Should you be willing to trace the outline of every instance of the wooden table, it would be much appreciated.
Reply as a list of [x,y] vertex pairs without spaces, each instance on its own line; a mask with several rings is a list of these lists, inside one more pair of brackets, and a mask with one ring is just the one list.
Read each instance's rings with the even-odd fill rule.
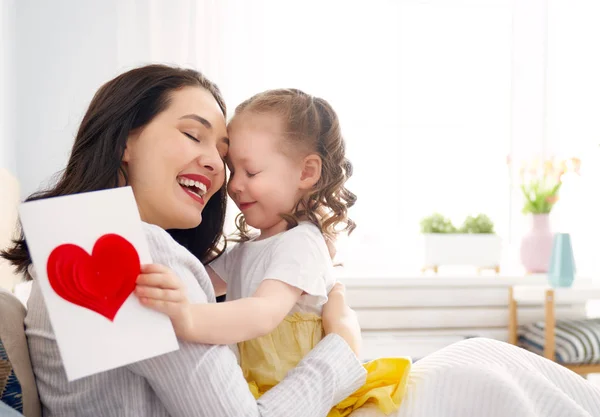
[[[563,318],[557,311],[556,304],[574,304],[581,305],[593,300],[600,300],[600,286],[593,285],[589,282],[579,282],[568,288],[553,288],[546,285],[514,285],[509,290],[509,343],[517,345],[518,331],[518,306],[525,304],[543,303],[545,328],[543,356],[555,362],[555,328],[557,317]],[[600,364],[588,364],[584,365],[564,365],[578,374],[584,375],[589,373],[600,372]]]

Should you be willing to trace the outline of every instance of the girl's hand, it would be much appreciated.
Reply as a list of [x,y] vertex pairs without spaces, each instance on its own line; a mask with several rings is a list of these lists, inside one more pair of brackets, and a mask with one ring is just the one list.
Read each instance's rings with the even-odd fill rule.
[[187,298],[184,286],[180,279],[166,266],[157,264],[142,265],[141,272],[138,278],[135,293],[142,305],[163,313],[169,316],[174,327],[177,336],[181,339],[187,339],[187,335],[192,331],[193,323],[191,311],[191,306]]
[[328,295],[328,302],[323,306],[322,319],[325,335],[333,333],[337,334],[343,338],[358,357],[360,357],[360,353],[362,342],[361,331],[356,314],[346,303],[345,296],[345,287],[340,283],[336,283]]

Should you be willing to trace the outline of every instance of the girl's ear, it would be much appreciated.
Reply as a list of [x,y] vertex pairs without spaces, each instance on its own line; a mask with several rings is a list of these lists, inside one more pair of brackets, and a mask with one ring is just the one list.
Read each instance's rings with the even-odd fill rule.
[[321,157],[315,154],[311,154],[304,159],[302,163],[302,171],[300,181],[300,189],[309,189],[315,186],[321,177],[322,167],[322,162]]

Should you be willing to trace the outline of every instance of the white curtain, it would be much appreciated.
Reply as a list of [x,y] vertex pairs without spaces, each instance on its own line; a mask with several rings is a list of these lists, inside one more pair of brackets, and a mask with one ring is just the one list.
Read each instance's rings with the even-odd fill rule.
[[228,104],[238,101],[255,92],[252,88],[262,84],[263,74],[261,70],[264,65],[262,52],[265,48],[262,27],[264,4],[262,0],[249,2],[242,0],[180,0],[169,2],[157,0],[142,1],[138,0],[120,0],[115,3],[117,12],[117,25],[118,67],[122,69],[152,62],[160,62],[192,67],[198,69],[219,85],[228,99]]
[[546,140],[548,152],[563,157],[575,156],[582,158],[581,177],[572,176],[565,182],[552,219],[557,230],[572,233],[574,251],[578,269],[583,273],[598,276],[600,272],[600,242],[598,238],[600,230],[600,148],[600,28],[597,21],[600,17],[600,2],[593,0],[548,0],[548,43],[546,103],[547,107]]

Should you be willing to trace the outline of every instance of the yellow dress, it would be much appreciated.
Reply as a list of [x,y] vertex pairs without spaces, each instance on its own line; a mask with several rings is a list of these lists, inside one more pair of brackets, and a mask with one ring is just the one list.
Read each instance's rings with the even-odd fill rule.
[[[315,314],[303,313],[294,313],[286,318],[273,332],[265,336],[239,344],[240,362],[244,375],[255,398],[259,397],[280,382],[321,339],[323,334],[321,318]],[[328,417],[341,417],[346,416],[366,403],[375,403],[386,415],[398,409],[405,391],[411,362],[409,358],[386,358],[372,361],[363,365],[367,372],[367,382],[349,397],[338,404],[329,412]]]

